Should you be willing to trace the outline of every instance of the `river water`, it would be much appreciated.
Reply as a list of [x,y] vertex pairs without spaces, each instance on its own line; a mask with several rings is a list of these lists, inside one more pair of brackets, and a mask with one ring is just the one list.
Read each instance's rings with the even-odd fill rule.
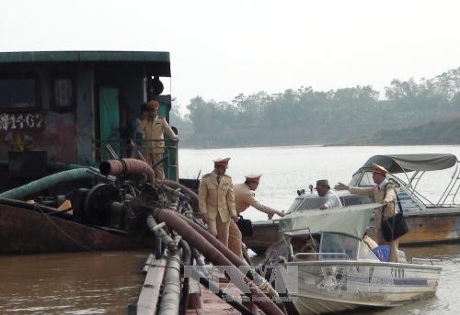
[[[0,314],[54,315],[61,314],[126,314],[128,304],[136,301],[144,278],[140,272],[149,251],[129,252],[79,253],[18,256],[0,256]],[[452,153],[460,157],[460,146],[390,146],[336,147],[306,146],[294,146],[290,147],[273,147],[200,150],[182,149],[179,156],[180,176],[184,178],[200,177],[212,170],[214,158],[227,156],[231,157],[228,172],[234,183],[244,182],[244,175],[254,173],[264,173],[255,196],[263,203],[281,210],[287,209],[294,198],[298,189],[305,189],[319,179],[328,179],[332,186],[340,181],[347,183],[355,171],[371,156],[377,154],[426,153]],[[378,311],[365,311],[358,314],[437,315],[455,315],[460,311],[460,303],[456,291],[460,284],[460,244],[452,244],[413,248],[404,248],[407,257],[424,257],[433,258],[433,264],[441,265],[443,269],[436,297],[402,307]],[[419,187],[432,199],[436,201],[449,178],[450,173],[442,172]],[[253,209],[249,209],[242,214],[248,219],[266,219],[265,215]]]

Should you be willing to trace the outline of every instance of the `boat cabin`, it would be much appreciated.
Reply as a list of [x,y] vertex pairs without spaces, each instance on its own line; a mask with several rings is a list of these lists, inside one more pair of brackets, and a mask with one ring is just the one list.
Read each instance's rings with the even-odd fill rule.
[[[159,114],[168,120],[171,107],[170,83],[171,75],[169,52],[143,51],[25,51],[23,52],[0,52],[0,144],[0,169],[2,173],[0,191],[21,185],[51,173],[76,166],[97,166],[102,160],[132,156],[136,119],[140,117],[141,104],[155,98],[160,104]],[[167,158],[164,163],[166,179],[178,180],[177,149],[172,142],[167,141]]]

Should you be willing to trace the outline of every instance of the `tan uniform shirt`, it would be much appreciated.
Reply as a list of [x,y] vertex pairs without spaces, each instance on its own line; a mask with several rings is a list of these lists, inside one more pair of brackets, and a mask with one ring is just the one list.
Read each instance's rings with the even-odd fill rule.
[[[380,186],[376,185],[370,188],[349,187],[350,193],[361,195],[365,195],[374,196],[376,202],[386,204],[386,205],[381,208],[381,211],[377,211],[374,215],[374,223],[377,230],[378,243],[385,243],[382,234],[381,230],[382,214],[383,212],[383,221],[395,214],[395,204],[397,200],[395,188],[393,184],[384,181]],[[385,184],[386,186],[386,195],[385,192]]]
[[137,129],[138,133],[144,133],[143,146],[142,144],[143,149],[151,150],[155,153],[163,153],[165,146],[164,137],[164,133],[166,133],[168,137],[175,140],[177,136],[169,125],[164,117],[160,116],[156,116],[153,120],[145,119],[142,120]]
[[251,191],[247,185],[243,183],[239,184],[234,185],[235,204],[237,215],[244,211],[250,206],[254,207],[256,209],[268,214],[272,214],[278,211],[262,204],[255,199],[255,195],[254,191]]
[[[374,196],[376,203],[382,203],[386,204],[383,210],[383,217],[386,218],[393,216],[395,213],[395,203],[397,199],[395,190],[394,185],[385,180],[380,186],[376,185],[372,187],[368,188],[350,187],[348,191],[353,194]],[[386,196],[385,193],[385,185],[387,185],[386,188]]]
[[233,188],[232,178],[227,175],[222,175],[220,181],[220,185],[217,181],[216,173],[212,172],[203,176],[202,180],[200,181],[199,194],[199,202],[200,208],[203,213],[207,213],[211,220],[215,220],[219,212],[222,222],[227,222],[232,217],[236,217],[235,202],[235,198]]

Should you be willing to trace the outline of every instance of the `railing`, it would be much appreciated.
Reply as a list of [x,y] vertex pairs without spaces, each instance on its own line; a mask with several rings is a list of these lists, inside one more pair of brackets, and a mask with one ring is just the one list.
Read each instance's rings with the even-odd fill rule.
[[342,252],[320,252],[322,253],[318,253],[321,260],[327,260],[325,259],[336,260],[348,260],[351,258],[346,253]]
[[457,161],[451,180],[446,188],[446,189],[440,198],[438,202],[439,204],[443,204],[447,202],[447,198],[450,196],[452,197],[452,201],[451,204],[457,204],[455,199],[458,194],[460,190],[460,172],[459,161]]
[[317,257],[313,260],[324,260],[328,259],[333,260],[350,260],[350,258],[347,254],[342,252],[338,253],[334,252],[329,253],[325,252],[326,253],[320,252],[322,253],[314,252],[302,252],[300,253],[296,253],[294,256],[294,260],[310,260],[308,259],[316,256]]

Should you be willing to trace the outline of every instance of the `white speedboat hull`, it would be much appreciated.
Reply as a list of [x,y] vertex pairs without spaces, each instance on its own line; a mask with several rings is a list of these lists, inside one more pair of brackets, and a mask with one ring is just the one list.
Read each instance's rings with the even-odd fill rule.
[[402,263],[390,263],[374,261],[357,261],[347,260],[335,261],[304,261],[287,263],[287,273],[281,273],[288,295],[287,301],[293,305],[299,314],[303,315],[314,314],[319,314],[351,310],[361,307],[392,307],[435,296],[442,267]]

